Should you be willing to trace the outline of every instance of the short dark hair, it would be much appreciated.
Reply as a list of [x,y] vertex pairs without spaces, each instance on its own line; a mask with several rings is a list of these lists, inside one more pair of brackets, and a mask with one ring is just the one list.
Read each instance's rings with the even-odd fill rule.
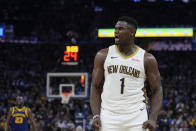
[[19,95],[15,98],[18,99],[16,98],[22,97],[23,99],[23,96],[21,95]]
[[128,24],[132,26],[136,29],[137,29],[138,24],[136,20],[134,18],[127,16],[123,16],[119,18],[118,21],[124,21],[128,23]]

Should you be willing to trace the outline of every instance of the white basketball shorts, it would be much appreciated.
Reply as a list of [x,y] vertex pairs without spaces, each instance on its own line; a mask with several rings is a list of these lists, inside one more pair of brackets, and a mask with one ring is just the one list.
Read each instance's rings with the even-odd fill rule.
[[101,111],[101,115],[100,115],[102,127],[101,126],[101,131],[148,131],[144,129],[143,130],[142,126],[144,122],[148,120],[147,112],[146,108],[143,108],[133,113],[129,114],[118,114],[114,113],[102,108]]

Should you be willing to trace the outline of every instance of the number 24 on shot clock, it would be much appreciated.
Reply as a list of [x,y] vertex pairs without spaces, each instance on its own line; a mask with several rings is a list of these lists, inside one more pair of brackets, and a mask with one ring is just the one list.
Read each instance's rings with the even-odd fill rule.
[[66,46],[66,50],[64,52],[64,62],[77,62],[78,60],[78,55],[79,47],[77,46]]

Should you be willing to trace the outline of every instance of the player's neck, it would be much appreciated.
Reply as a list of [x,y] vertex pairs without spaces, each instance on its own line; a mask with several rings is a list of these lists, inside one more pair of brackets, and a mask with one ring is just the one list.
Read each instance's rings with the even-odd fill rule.
[[135,45],[133,42],[132,44],[128,43],[129,44],[121,44],[117,45],[120,52],[126,55],[128,55],[132,54],[135,50]]
[[24,106],[22,105],[18,105],[17,108],[22,108]]

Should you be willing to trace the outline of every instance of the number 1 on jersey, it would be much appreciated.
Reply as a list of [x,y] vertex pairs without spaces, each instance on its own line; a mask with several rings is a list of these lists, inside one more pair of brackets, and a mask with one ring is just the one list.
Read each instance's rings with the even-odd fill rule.
[[125,78],[121,78],[120,80],[121,82],[121,94],[125,93],[124,92],[124,85],[125,87],[124,82]]

